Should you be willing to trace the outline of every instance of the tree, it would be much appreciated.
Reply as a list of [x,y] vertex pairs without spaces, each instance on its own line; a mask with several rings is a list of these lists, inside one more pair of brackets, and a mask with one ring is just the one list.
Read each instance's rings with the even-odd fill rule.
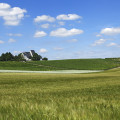
[[14,56],[9,52],[5,53],[4,55],[4,53],[1,55],[0,60],[3,61],[13,61],[14,60]]
[[0,61],[5,61],[5,54],[3,53],[0,58]]
[[17,57],[16,57],[18,61],[27,61],[22,57],[22,53],[20,53],[20,55],[19,53]]
[[6,61],[10,61],[14,60],[14,56],[9,52],[8,51],[5,55],[6,57]]
[[41,59],[47,61],[49,59],[45,57]]
[[[9,52],[5,52],[7,53],[3,53],[0,57],[0,61],[26,61],[26,58],[25,60],[23,56],[21,52],[20,54],[13,56],[15,55],[13,55]],[[37,54],[36,52],[33,56],[33,57],[28,58],[34,61],[44,60],[48,60],[48,58],[44,57],[42,60],[42,56]]]
[[32,58],[33,61],[38,61],[42,59],[42,57],[36,53],[35,53]]

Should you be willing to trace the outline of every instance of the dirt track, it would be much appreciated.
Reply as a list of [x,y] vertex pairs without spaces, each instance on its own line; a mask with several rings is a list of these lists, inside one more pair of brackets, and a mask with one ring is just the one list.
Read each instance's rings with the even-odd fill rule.
[[16,70],[0,70],[0,73],[44,73],[57,74],[55,73],[64,74],[70,74],[74,73],[72,74],[77,73],[91,73],[96,72],[100,72],[103,70],[64,70],[50,71],[30,71]]

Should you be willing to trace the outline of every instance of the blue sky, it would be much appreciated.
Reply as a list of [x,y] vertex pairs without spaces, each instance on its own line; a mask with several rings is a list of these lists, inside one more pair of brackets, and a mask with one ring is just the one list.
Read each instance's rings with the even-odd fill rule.
[[58,0],[22,0],[18,1],[14,0],[1,0],[0,3],[0,53],[11,52],[14,54],[17,54],[24,51],[28,51],[32,49],[44,57],[45,56],[52,60],[53,59],[67,59],[88,58],[95,58],[116,57],[120,57],[120,13],[119,15],[120,9],[120,1],[118,0],[62,0],[56,1]]

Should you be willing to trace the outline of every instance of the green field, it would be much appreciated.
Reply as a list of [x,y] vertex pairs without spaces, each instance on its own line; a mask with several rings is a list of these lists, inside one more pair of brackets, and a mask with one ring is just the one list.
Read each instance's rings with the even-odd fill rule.
[[120,60],[118,59],[70,59],[66,60],[57,60],[45,61],[29,62],[32,63],[40,65],[48,66],[64,69],[71,69],[75,70],[73,69],[80,70],[103,70],[112,68],[120,66]]
[[83,74],[39,74],[19,73],[0,73],[0,120],[120,120],[120,69],[119,68],[111,70],[99,73]]
[[17,62],[13,61],[5,62],[0,62],[0,70],[26,70],[39,71],[43,71],[60,70],[105,70],[113,68],[118,67],[120,66],[120,59],[71,59],[67,60],[57,60],[41,61],[24,62]]
[[43,71],[56,70],[56,68],[55,68],[48,66],[50,67],[45,66],[41,66],[32,64],[28,64],[30,63],[26,62],[27,63],[23,62],[9,61],[2,62],[0,60],[0,70],[24,70],[37,71]]

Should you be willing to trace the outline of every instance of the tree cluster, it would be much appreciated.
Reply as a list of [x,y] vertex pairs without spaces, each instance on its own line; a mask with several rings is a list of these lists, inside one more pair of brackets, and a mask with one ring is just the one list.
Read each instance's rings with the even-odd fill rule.
[[[23,58],[21,53],[17,55],[14,56],[12,53],[8,52],[4,53],[0,56],[0,61],[27,61],[24,59]],[[47,60],[49,59],[45,57],[43,59],[42,56],[41,56],[36,53],[32,56],[34,57],[31,57],[31,60],[34,61]]]

